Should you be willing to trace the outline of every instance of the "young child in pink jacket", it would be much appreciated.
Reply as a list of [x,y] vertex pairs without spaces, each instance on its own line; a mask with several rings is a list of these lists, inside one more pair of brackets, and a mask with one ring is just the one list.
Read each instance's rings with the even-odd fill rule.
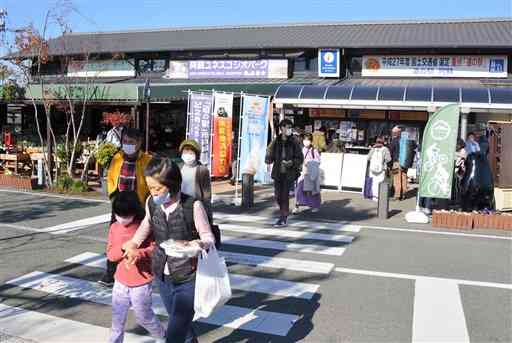
[[153,277],[151,269],[151,254],[155,246],[153,237],[149,236],[137,250],[138,257],[135,264],[128,264],[126,259],[123,259],[122,245],[133,237],[144,215],[136,193],[129,191],[117,193],[112,204],[112,208],[116,221],[110,226],[107,248],[107,258],[113,262],[119,262],[114,276],[115,280],[112,295],[112,323],[110,343],[122,343],[124,338],[124,329],[129,309],[132,307],[138,324],[144,327],[153,337],[162,338],[166,335],[163,327],[152,309],[152,283]]

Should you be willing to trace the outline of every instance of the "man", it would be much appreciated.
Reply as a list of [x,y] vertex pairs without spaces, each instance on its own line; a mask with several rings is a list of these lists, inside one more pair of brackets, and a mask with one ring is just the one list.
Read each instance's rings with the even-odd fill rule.
[[481,151],[480,145],[477,141],[476,136],[474,132],[470,132],[469,134],[468,132],[467,139],[465,145],[465,150],[467,155],[471,154],[472,153],[477,153]]
[[[121,141],[121,149],[113,158],[108,170],[107,177],[107,192],[111,200],[117,192],[130,191],[136,192],[139,200],[143,209],[149,193],[149,190],[144,177],[144,171],[152,156],[141,151],[142,141],[142,134],[136,129],[124,129]],[[104,275],[98,282],[104,286],[111,287],[114,281],[113,277],[118,263],[107,261],[107,269]],[[113,215],[111,223],[115,220]]]
[[394,195],[393,199],[398,201],[403,200],[408,188],[407,183],[407,170],[403,169],[400,165],[400,145],[401,129],[396,125],[392,130],[391,134],[392,138],[390,146],[390,150],[392,163],[391,171],[393,175],[393,179]]
[[105,142],[111,143],[117,147],[120,147],[123,134],[125,127],[119,124],[119,125],[113,127],[108,131],[106,135]]
[[287,226],[287,220],[289,213],[289,191],[292,185],[299,177],[303,162],[303,158],[302,149],[296,139],[292,138],[292,128],[293,124],[290,120],[284,119],[279,124],[280,135],[274,139],[267,149],[265,164],[273,164],[272,169],[272,179],[274,180],[275,196],[277,202],[280,210],[280,217],[274,225],[276,227],[282,227]]

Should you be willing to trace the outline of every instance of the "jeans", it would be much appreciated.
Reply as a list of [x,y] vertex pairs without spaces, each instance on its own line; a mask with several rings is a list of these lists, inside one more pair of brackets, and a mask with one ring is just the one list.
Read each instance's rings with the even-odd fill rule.
[[143,327],[154,337],[163,338],[165,334],[163,327],[158,319],[152,309],[152,284],[150,283],[137,287],[127,287],[116,280],[112,292],[112,325],[109,343],[122,343],[124,338],[124,329],[129,309],[133,307],[137,323]]
[[166,343],[189,343],[194,341],[196,337],[192,323],[194,311],[195,280],[178,284],[173,283],[169,278],[164,277],[164,280],[158,279],[160,294],[169,316],[166,338]]

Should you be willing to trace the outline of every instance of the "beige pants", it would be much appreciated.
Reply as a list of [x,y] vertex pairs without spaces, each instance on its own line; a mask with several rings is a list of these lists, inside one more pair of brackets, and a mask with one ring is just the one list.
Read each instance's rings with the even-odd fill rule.
[[405,171],[400,168],[398,172],[399,173],[393,174],[394,196],[395,199],[398,199],[404,196],[408,189],[407,180],[407,175],[406,171]]

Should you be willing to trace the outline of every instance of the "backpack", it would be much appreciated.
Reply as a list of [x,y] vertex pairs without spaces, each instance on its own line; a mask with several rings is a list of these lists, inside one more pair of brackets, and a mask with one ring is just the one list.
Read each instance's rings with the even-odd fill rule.
[[[183,210],[185,223],[187,228],[190,232],[194,233],[194,236],[199,237],[194,221],[194,201],[199,201],[194,198],[183,194],[181,196],[181,203]],[[218,251],[221,246],[221,236],[220,227],[212,223],[212,219],[207,216],[211,229],[213,235],[215,239],[215,246]],[[152,200],[148,200],[149,210],[151,217],[156,205]]]
[[382,148],[378,148],[380,149],[375,149],[370,160],[370,171],[375,174],[380,174],[384,169],[384,152]]

